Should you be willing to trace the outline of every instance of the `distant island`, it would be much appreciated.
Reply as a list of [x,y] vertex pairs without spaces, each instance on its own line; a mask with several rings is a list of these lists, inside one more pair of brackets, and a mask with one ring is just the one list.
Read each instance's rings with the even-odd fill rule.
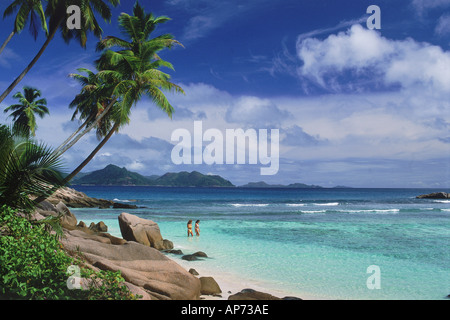
[[110,164],[103,169],[77,175],[72,181],[72,185],[102,185],[141,186],[155,186],[178,187],[235,187],[231,182],[217,175],[205,175],[195,171],[189,173],[185,171],[177,173],[167,173],[161,176],[144,176],[112,164]]
[[[277,184],[269,184],[263,181],[257,182],[251,182],[240,186],[236,186],[229,181],[218,175],[203,174],[196,171],[188,172],[184,171],[176,173],[170,172],[160,176],[158,175],[144,176],[138,173],[127,170],[125,167],[121,168],[112,164],[108,164],[105,168],[91,172],[85,173],[79,173],[71,182],[72,185],[88,185],[111,186],[144,186],[167,187],[226,187],[249,188],[296,188],[300,189],[313,188],[325,188],[317,185],[310,185],[302,183],[292,183],[287,185]],[[337,186],[333,188],[349,188],[351,187]]]
[[268,184],[263,181],[259,181],[261,182],[251,182],[247,184],[241,186],[239,187],[246,188],[323,188],[323,187],[315,185],[309,185],[301,183],[293,183],[288,185],[276,184]]

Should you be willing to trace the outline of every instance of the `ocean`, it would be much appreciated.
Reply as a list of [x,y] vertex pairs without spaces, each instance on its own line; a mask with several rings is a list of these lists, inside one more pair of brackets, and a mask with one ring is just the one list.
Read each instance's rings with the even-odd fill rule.
[[[230,281],[243,288],[251,288],[284,296],[295,296],[305,299],[382,300],[441,300],[450,294],[450,200],[416,199],[417,195],[439,191],[450,192],[450,190],[416,189],[371,189],[349,188],[298,189],[218,188],[177,188],[126,186],[72,186],[90,196],[138,205],[139,209],[71,209],[78,219],[87,223],[104,221],[112,235],[121,237],[117,216],[123,211],[158,222],[163,238],[173,241],[175,249],[181,249],[185,255],[203,250],[209,257],[196,261],[184,261],[179,255],[166,254],[186,268],[194,268],[203,276],[214,276],[219,283]],[[186,225],[188,220],[200,220],[201,235],[188,238]]]

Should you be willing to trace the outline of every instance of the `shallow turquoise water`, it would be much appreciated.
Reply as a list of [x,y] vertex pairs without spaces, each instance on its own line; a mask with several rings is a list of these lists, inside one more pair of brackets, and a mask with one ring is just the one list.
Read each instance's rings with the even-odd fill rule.
[[[201,267],[239,279],[244,279],[268,289],[281,290],[292,295],[336,299],[442,299],[450,293],[449,261],[450,225],[450,201],[415,199],[416,195],[432,192],[434,190],[398,189],[227,189],[124,187],[74,187],[94,197],[127,201],[146,207],[127,212],[155,221],[159,224],[163,237],[170,240],[186,254],[201,251],[207,252],[209,258],[192,263],[193,267]],[[103,209],[74,209],[77,218],[88,223],[102,221],[108,225],[110,233],[120,236],[117,217],[123,210]],[[380,289],[369,289],[366,283],[371,274],[366,272],[370,265],[378,266],[380,271]],[[192,238],[186,237],[186,222],[190,219],[195,220],[200,219],[201,236]],[[179,256],[169,255],[176,260]]]

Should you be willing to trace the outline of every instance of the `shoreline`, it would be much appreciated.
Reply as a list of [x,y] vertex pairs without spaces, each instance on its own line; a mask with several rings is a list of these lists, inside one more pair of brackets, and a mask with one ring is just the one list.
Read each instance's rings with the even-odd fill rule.
[[[182,256],[167,252],[163,254],[187,273],[191,267],[199,273],[198,277],[212,277],[220,286],[221,297],[202,297],[202,299],[225,300],[232,294],[240,293],[246,288],[265,293],[281,299],[287,296],[291,296],[306,300],[386,299],[387,297],[398,299],[425,298],[434,297],[439,300],[449,289],[443,287],[445,272],[441,267],[442,259],[431,260],[438,265],[429,267],[420,261],[405,259],[399,259],[395,256],[383,255],[370,255],[365,251],[355,253],[344,248],[336,248],[331,251],[305,242],[303,246],[291,247],[290,243],[281,243],[263,235],[248,238],[235,235],[245,235],[247,225],[241,225],[241,221],[234,223],[232,218],[230,223],[223,226],[222,219],[202,220],[204,224],[201,241],[186,241],[185,223],[181,221],[186,213],[184,207],[177,207],[165,216],[165,210],[137,210],[132,213],[142,218],[151,219],[158,224],[162,235],[174,244],[174,250],[182,250],[182,254],[187,255],[201,251],[207,254],[209,258],[192,261],[182,260]],[[383,224],[383,231],[393,231],[393,236],[397,234],[399,223],[417,223],[425,217],[432,217],[419,231],[427,232],[429,225],[437,221],[447,222],[448,218],[445,211],[449,210],[447,205],[431,201],[409,200],[416,198],[416,194],[401,191],[398,197],[406,202],[400,202],[397,212],[388,215],[390,224]],[[336,220],[351,223],[336,230],[344,232],[352,231],[351,226],[361,218],[378,225],[380,214],[374,212],[373,205],[362,206],[361,214],[349,215],[337,214],[325,216],[301,216],[304,221],[317,220],[328,222]],[[117,214],[122,211],[82,208],[73,210],[80,220],[103,220],[109,227],[109,232],[121,237],[121,233],[117,226]],[[385,274],[387,280],[394,281],[396,285],[381,291],[367,291],[365,266],[376,263],[390,272]],[[416,270],[419,266],[420,274],[409,272],[407,276],[433,280],[424,287],[419,285],[409,286],[403,278],[404,270]],[[386,249],[388,253],[403,252],[404,248],[400,246],[392,248],[388,243],[382,243],[375,248]],[[282,231],[290,230],[292,224],[288,221],[279,225]],[[353,240],[371,240],[371,236],[359,237],[363,233],[354,234]],[[257,231],[268,224],[247,223]],[[121,199],[128,199],[133,195],[117,193],[113,195]],[[205,212],[198,205],[192,208],[198,211],[197,216]],[[353,214],[354,206],[345,206],[339,213],[345,209]],[[224,214],[228,212],[227,207],[219,207],[218,212]],[[437,240],[442,239],[439,234],[447,229],[439,226]],[[336,279],[336,271],[343,270],[342,278]],[[393,207],[384,205],[376,208],[384,211]],[[413,240],[421,240],[420,233],[415,232]],[[436,272],[436,278],[429,279],[430,272]],[[325,261],[332,269],[326,267],[323,257],[332,257]],[[96,193],[95,196],[106,196],[110,193]],[[405,234],[398,234],[409,238],[410,233],[407,229]],[[436,253],[446,254],[443,250],[437,248]],[[391,197],[390,193],[382,193],[383,197]],[[295,265],[303,256],[308,258]],[[433,202],[434,210],[428,211]],[[287,208],[289,212],[296,209]],[[418,252],[411,249],[412,254]],[[334,201],[334,197],[328,201]]]
[[[291,297],[295,297],[304,300],[332,300],[332,298],[320,297],[305,293],[292,292],[276,288],[270,288],[264,285],[264,280],[261,280],[260,284],[258,280],[251,280],[232,273],[224,273],[204,265],[201,260],[193,261],[189,261],[181,259],[182,255],[178,255],[166,252],[162,249],[161,253],[169,259],[180,266],[187,272],[192,268],[196,270],[199,274],[197,277],[212,277],[218,284],[222,292],[220,296],[204,295],[200,295],[200,300],[227,300],[230,295],[236,294],[245,289],[251,289],[272,295],[278,298]],[[123,239],[119,228],[113,228],[113,230],[106,232],[114,236]],[[97,223],[97,219],[83,221],[88,224],[92,222]],[[174,249],[181,247],[175,241],[174,245]],[[112,226],[107,222],[108,229]],[[76,210],[73,211],[76,217]]]
[[259,284],[254,280],[249,280],[238,276],[234,274],[225,274],[200,265],[192,266],[192,262],[174,258],[173,256],[166,254],[166,256],[188,271],[191,267],[199,273],[198,277],[203,276],[208,276],[213,277],[223,292],[218,296],[201,295],[200,300],[228,300],[228,297],[238,293],[245,289],[251,289],[272,295],[278,298],[291,297],[295,297],[304,300],[329,300],[302,293],[300,294],[267,287],[263,283]]

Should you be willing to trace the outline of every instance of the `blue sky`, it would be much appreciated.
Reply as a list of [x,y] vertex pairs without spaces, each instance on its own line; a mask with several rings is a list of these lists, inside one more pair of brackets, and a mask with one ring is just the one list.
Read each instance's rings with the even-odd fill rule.
[[[286,184],[300,182],[328,187],[343,185],[358,187],[450,187],[450,0],[352,0],[328,1],[310,0],[255,0],[239,1],[183,0],[155,1],[140,0],[141,5],[156,15],[167,15],[173,19],[157,30],[156,34],[171,32],[185,46],[162,53],[163,58],[173,63],[175,71],[170,71],[173,80],[184,88],[186,95],[168,95],[177,112],[171,121],[145,99],[134,108],[130,125],[116,134],[84,170],[91,171],[112,163],[146,175],[187,170],[220,175],[239,185],[252,181]],[[180,127],[192,131],[195,120],[201,120],[204,128],[215,128],[224,133],[226,129],[280,129],[280,165],[277,175],[260,176],[260,165],[174,165],[170,156],[175,142],[171,141],[171,133]],[[96,38],[90,36],[86,50],[74,43],[67,45],[57,36],[37,64],[14,92],[26,85],[38,87],[47,99],[51,114],[38,122],[37,137],[56,147],[78,126],[70,122],[71,112],[67,107],[80,88],[66,76],[80,67],[92,68],[92,63],[98,55],[95,51]],[[0,56],[0,89],[4,89],[31,59],[44,41],[42,34],[35,42],[25,29],[21,34],[15,37]],[[63,156],[68,170],[75,168],[97,144],[95,134],[90,134]],[[102,23],[105,35],[118,35],[117,18],[121,12],[130,13],[135,0],[122,0],[121,6],[113,10],[112,24]],[[381,30],[369,30],[366,25],[368,5],[379,5],[381,12]],[[12,27],[12,18],[1,21],[0,41],[6,38]],[[13,103],[12,95],[2,103],[2,108]],[[8,1],[1,1],[0,12],[5,9]],[[6,115],[0,114],[0,122],[7,123]]]

